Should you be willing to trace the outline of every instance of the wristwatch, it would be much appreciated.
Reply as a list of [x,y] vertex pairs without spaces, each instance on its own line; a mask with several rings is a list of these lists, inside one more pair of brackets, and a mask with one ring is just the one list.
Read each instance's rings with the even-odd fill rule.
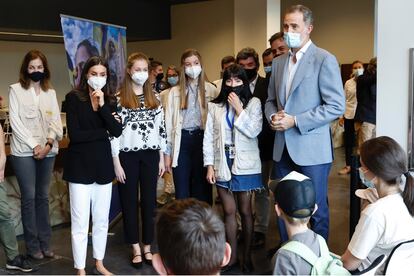
[[52,150],[53,147],[53,143],[52,143],[48,141],[47,141],[45,145],[45,146],[49,145]]

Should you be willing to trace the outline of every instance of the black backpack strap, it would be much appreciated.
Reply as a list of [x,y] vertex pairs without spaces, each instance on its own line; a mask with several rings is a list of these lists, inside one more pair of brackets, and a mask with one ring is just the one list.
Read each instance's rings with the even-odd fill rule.
[[384,275],[385,275],[390,261],[395,251],[402,245],[408,243],[414,242],[414,239],[406,241],[400,243],[393,248],[385,263],[384,271]]

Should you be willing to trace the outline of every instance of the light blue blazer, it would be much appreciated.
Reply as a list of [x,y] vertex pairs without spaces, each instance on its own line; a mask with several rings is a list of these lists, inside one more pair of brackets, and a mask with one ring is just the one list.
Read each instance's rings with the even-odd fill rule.
[[274,59],[272,65],[272,72],[268,89],[268,97],[265,107],[266,118],[270,121],[271,115],[281,110],[296,117],[297,126],[284,131],[276,131],[273,157],[274,161],[280,161],[285,145],[291,158],[297,165],[304,166],[332,163],[333,153],[330,130],[330,123],[344,113],[345,107],[345,99],[338,62],[334,56],[325,50],[317,47],[312,43],[300,60],[295,74],[292,83],[288,99],[286,101],[286,87],[289,58],[289,54],[285,54]]

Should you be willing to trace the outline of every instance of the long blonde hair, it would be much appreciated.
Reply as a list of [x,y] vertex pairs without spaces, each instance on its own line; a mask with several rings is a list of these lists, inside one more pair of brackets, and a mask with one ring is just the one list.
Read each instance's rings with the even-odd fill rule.
[[[147,56],[141,52],[137,52],[132,54],[128,57],[123,84],[119,91],[120,103],[122,107],[133,109],[142,108],[141,104],[138,100],[133,90],[133,86],[131,77],[128,71],[130,71],[134,64],[138,60],[144,60],[149,66],[149,60]],[[148,78],[143,85],[144,101],[144,106],[150,109],[154,109],[158,107],[160,103],[155,96]]]
[[179,83],[180,91],[180,105],[181,109],[187,109],[188,103],[188,94],[186,93],[188,78],[185,73],[185,59],[192,56],[196,56],[198,59],[203,70],[202,71],[198,79],[198,94],[201,99],[201,103],[204,108],[206,107],[205,94],[205,82],[208,81],[207,77],[205,74],[204,70],[201,56],[197,50],[193,49],[188,49],[184,51],[181,57],[181,66]]

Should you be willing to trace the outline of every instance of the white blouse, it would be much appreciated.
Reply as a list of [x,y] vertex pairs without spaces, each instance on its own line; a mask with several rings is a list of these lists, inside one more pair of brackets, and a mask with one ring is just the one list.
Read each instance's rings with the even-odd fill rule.
[[[142,105],[143,107],[136,109],[131,109],[123,107],[118,104],[118,114],[121,118],[123,129],[121,136],[117,138],[113,137],[111,139],[112,156],[118,156],[120,151],[129,152],[129,151],[150,150],[160,150],[165,152],[167,144],[164,114],[163,108],[161,104],[156,109],[149,109]],[[144,95],[139,96],[139,100],[143,105],[144,101]]]

